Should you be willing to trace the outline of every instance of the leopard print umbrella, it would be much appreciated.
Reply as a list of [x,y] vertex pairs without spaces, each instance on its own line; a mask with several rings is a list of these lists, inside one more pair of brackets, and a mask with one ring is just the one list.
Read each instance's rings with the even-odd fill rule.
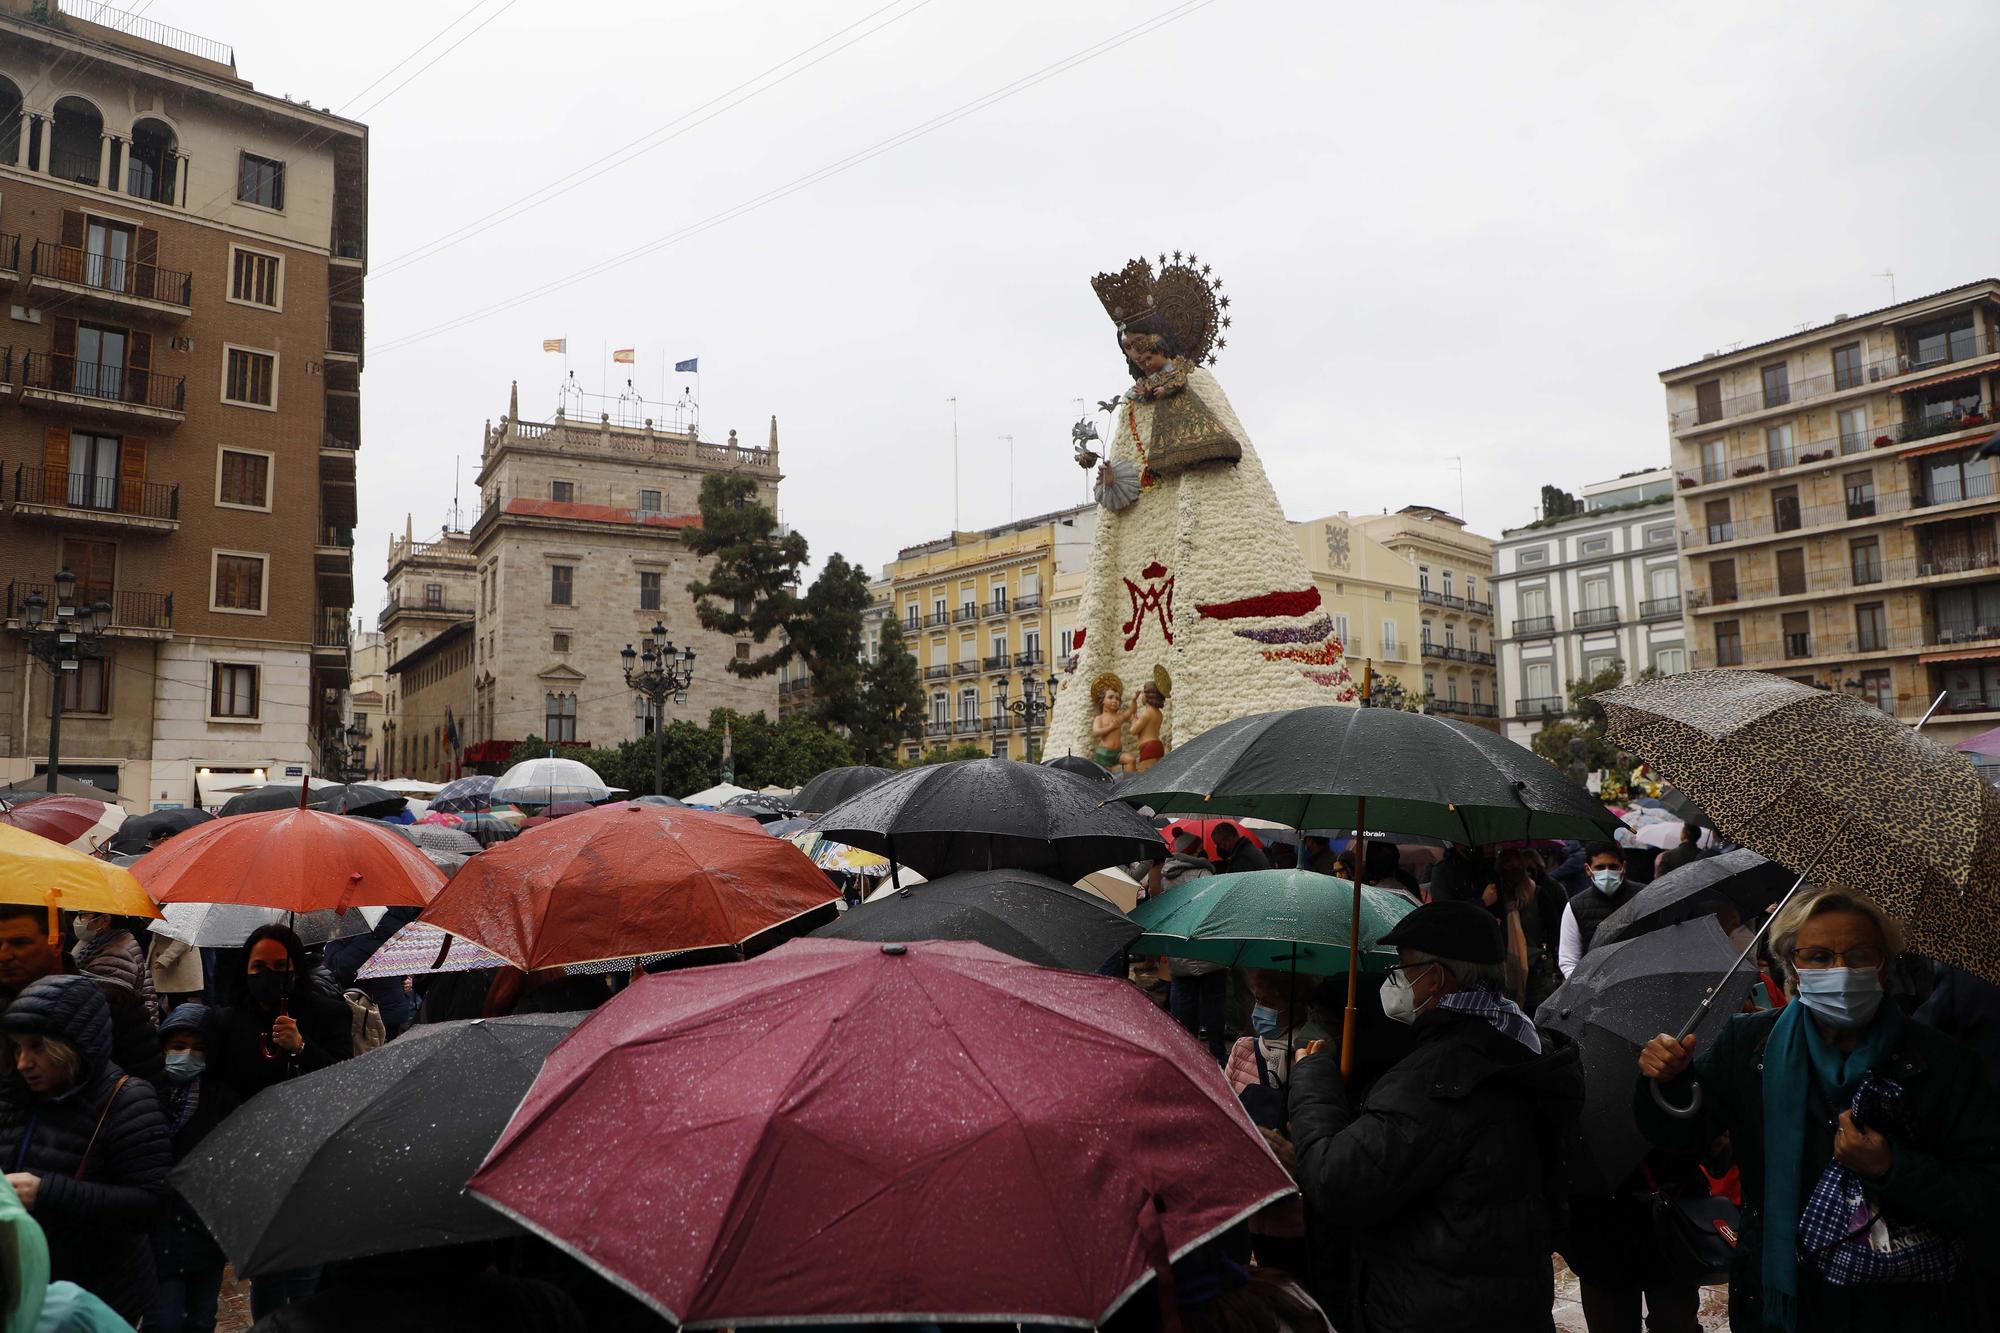
[[1793,868],[1812,865],[1811,882],[1864,893],[1904,923],[1912,949],[2000,983],[2000,792],[1979,776],[1965,757],[1888,716],[1861,699],[1827,692],[1774,675],[1736,670],[1711,670],[1642,681],[1597,696],[1606,709],[1608,739],[1639,757],[1696,802],[1725,837]]

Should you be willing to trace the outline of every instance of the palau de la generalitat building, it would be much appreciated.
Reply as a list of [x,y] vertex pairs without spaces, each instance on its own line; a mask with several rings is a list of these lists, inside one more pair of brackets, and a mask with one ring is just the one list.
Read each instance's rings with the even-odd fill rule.
[[27,0],[0,0],[0,516],[0,781],[26,779],[47,767],[50,673],[26,652],[21,615],[35,593],[52,603],[58,570],[74,574],[77,602],[110,604],[110,630],[64,685],[61,770],[113,794],[129,808],[217,802],[217,791],[253,778],[317,769],[321,738],[339,725],[348,675],[347,638],[362,344],[368,142],[365,126],[251,87],[228,45],[112,9],[36,18]]

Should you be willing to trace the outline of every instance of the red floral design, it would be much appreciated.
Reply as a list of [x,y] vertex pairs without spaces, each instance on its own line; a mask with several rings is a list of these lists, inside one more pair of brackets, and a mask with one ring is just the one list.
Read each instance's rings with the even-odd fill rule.
[[1120,628],[1125,636],[1123,647],[1128,653],[1136,645],[1149,612],[1156,616],[1163,636],[1170,646],[1174,641],[1173,624],[1173,598],[1175,578],[1167,573],[1166,567],[1155,560],[1142,569],[1141,576],[1146,582],[1143,588],[1127,577],[1124,581],[1131,602],[1131,615]]
[[1198,614],[1203,618],[1227,620],[1261,617],[1296,616],[1307,614],[1321,606],[1321,594],[1316,586],[1297,591],[1276,591],[1223,603],[1197,604]]

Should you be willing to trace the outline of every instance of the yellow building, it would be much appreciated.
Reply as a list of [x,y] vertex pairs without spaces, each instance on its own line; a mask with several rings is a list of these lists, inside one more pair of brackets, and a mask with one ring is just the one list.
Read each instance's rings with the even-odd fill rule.
[[1320,519],[1291,522],[1293,534],[1346,652],[1348,669],[1359,687],[1365,665],[1371,665],[1378,679],[1385,676],[1402,684],[1412,695],[1421,692],[1424,683],[1414,661],[1420,628],[1418,572],[1414,562],[1360,531],[1344,511]]
[[[892,607],[921,672],[928,707],[923,738],[908,741],[905,758],[919,758],[927,748],[974,743],[999,757],[1038,758],[1047,723],[1048,681],[1057,678],[1051,606],[1059,575],[1079,572],[1088,555],[1097,506],[1087,505],[978,531],[955,532],[946,538],[902,549],[887,569]],[[1031,710],[1009,707],[1022,702],[1024,691],[1032,692],[1041,705]]]
[[1416,650],[1422,659],[1424,692],[1429,696],[1428,711],[1500,731],[1492,596],[1493,540],[1466,530],[1464,520],[1429,505],[1409,505],[1392,514],[1357,516],[1354,526],[1415,566],[1420,615]]

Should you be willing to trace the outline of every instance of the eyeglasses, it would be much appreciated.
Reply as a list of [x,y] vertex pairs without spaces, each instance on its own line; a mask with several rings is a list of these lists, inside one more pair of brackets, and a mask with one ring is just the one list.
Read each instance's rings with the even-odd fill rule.
[[1802,948],[1793,950],[1792,959],[1797,969],[1816,970],[1842,966],[1857,970],[1872,970],[1880,967],[1885,960],[1882,950],[1873,946],[1857,946],[1842,953],[1823,948]]
[[1400,964],[1391,966],[1387,971],[1387,978],[1392,985],[1400,989],[1407,989],[1411,984],[1412,975],[1423,970],[1440,965],[1434,960],[1429,962],[1414,964]]

